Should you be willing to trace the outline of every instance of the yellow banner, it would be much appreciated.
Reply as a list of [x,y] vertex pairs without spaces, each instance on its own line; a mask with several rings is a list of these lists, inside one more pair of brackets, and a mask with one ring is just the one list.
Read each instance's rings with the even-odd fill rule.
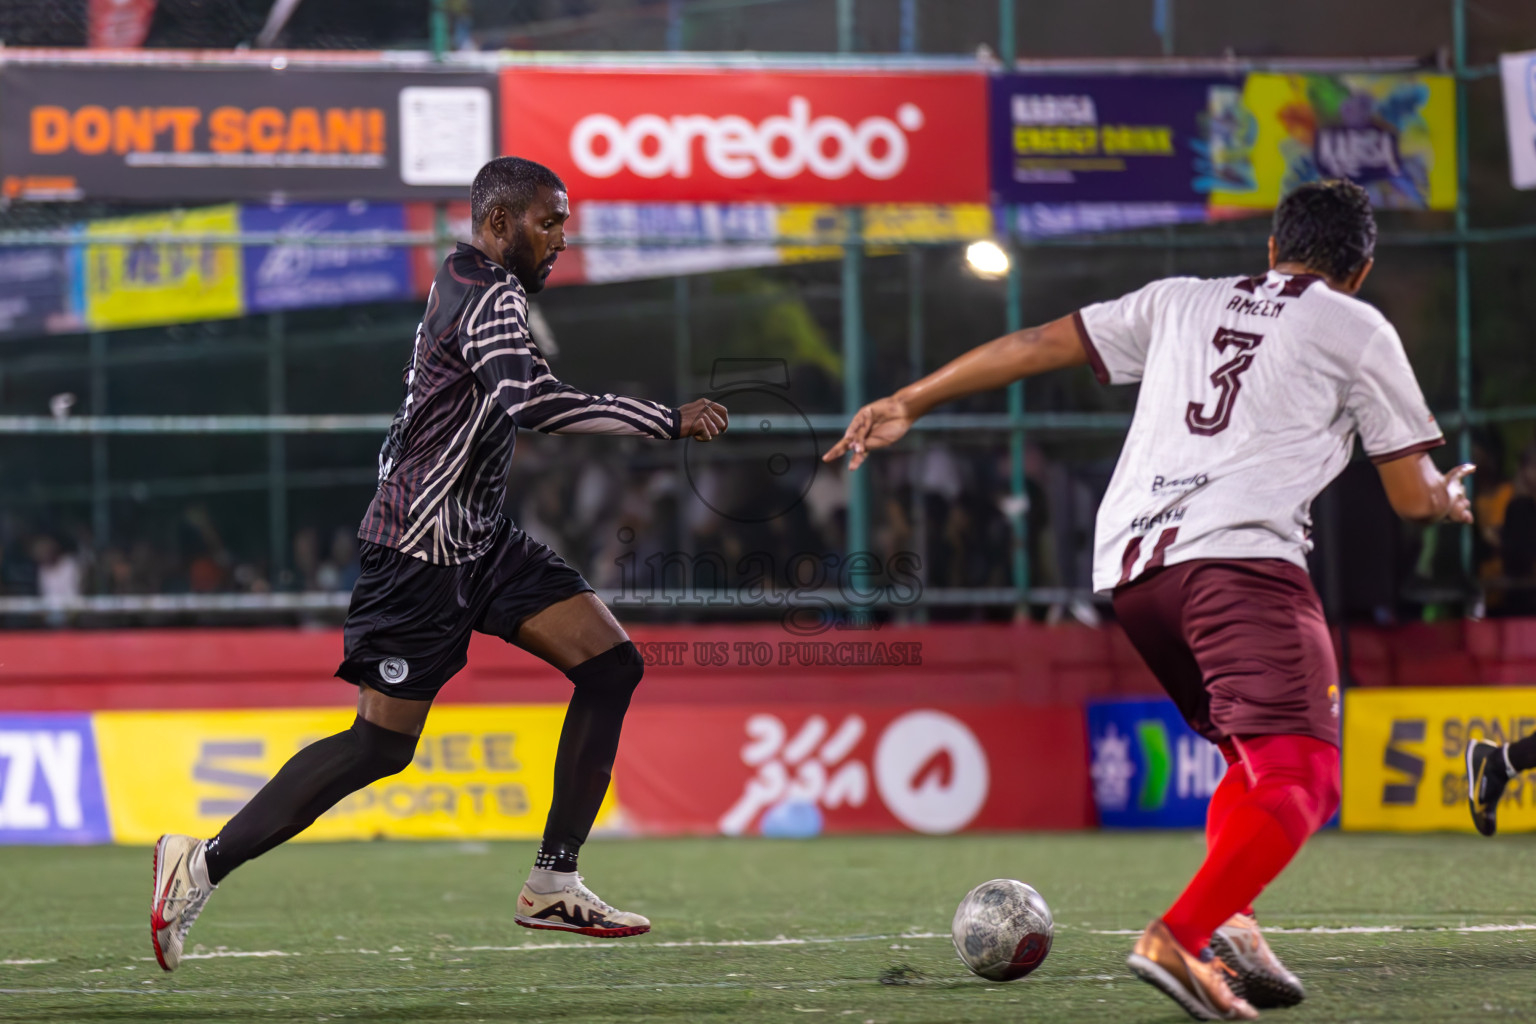
[[[872,255],[884,255],[898,250],[886,247],[916,241],[928,242],[941,241],[969,242],[992,237],[994,224],[991,209],[984,204],[873,204],[862,207],[862,233]],[[777,225],[780,236],[839,239],[847,235],[849,227],[847,208],[823,204],[790,204],[779,207]],[[780,247],[786,263],[836,259],[842,256],[842,247],[828,244]]]
[[1247,75],[1239,111],[1226,111],[1221,122],[1227,126],[1213,141],[1213,161],[1222,168],[1221,181],[1250,181],[1252,187],[1213,191],[1211,206],[1271,210],[1284,196],[1306,181],[1347,177],[1365,186],[1376,208],[1454,210],[1456,202],[1457,165],[1455,87],[1451,76],[1434,74],[1366,74],[1342,75],[1254,73]]
[[[241,261],[239,246],[147,242],[127,245],[87,244],[83,252],[84,318],[91,329],[109,329],[235,317],[243,314]],[[230,204],[185,211],[148,214],[90,222],[85,229],[84,238],[116,236],[188,235],[239,232],[238,205]]]
[[[541,835],[550,804],[553,763],[565,707],[557,705],[446,706],[434,707],[412,763],[402,774],[387,778],[343,800],[298,838],[308,840],[391,838],[529,838]],[[114,841],[131,844],[150,843],[165,831],[211,837],[299,748],[347,728],[355,715],[350,709],[166,712],[100,712],[93,716],[104,787]],[[615,816],[611,790],[597,824],[609,824]]]
[[[1536,731],[1536,688],[1457,687],[1440,689],[1361,689],[1347,691],[1344,720],[1342,827],[1349,830],[1424,831],[1473,831],[1467,804],[1464,751],[1469,740],[1483,738],[1499,743],[1519,739]],[[1524,776],[1511,781],[1498,812],[1499,831],[1536,831],[1536,792]]]

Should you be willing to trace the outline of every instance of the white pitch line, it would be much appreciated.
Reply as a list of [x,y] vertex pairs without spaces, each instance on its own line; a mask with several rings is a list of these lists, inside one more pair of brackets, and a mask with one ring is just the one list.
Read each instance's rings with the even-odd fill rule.
[[[1394,934],[1419,932],[1465,934],[1536,931],[1536,924],[1518,923],[1451,926],[1384,925],[1380,926],[1302,927],[1262,927],[1264,934],[1308,935],[1339,935]],[[1115,929],[1111,930],[1090,930],[1090,934],[1108,936],[1132,936],[1142,934],[1142,930]]]
[[609,941],[530,943],[503,946],[493,945],[461,946],[447,947],[451,952],[526,952],[561,949],[655,949],[765,947],[912,940],[929,940],[950,937],[925,931],[921,933],[859,936],[791,938],[784,936],[763,940],[690,940],[625,944],[620,947]]
[[56,959],[5,959],[0,961],[0,965],[31,965],[53,963],[59,962]]
[[247,951],[239,951],[220,949],[215,951],[183,954],[181,960],[191,960],[225,958],[257,958],[298,956],[302,954],[277,950]]

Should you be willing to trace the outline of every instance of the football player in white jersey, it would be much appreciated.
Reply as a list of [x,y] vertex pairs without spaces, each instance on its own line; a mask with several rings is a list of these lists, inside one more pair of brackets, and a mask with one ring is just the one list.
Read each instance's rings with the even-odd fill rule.
[[1267,274],[1211,280],[1172,278],[1053,322],[996,338],[892,395],[861,408],[825,460],[851,455],[851,470],[904,435],[915,420],[941,404],[1051,370],[1089,364],[1103,384],[1142,384],[1132,424],[1096,522],[1094,588],[1112,594],[1118,621],[1193,728],[1220,746],[1230,766],[1207,811],[1207,859],[1177,901],[1142,934],[1128,963],[1197,1019],[1252,1020],[1260,1007],[1293,1005],[1305,996],[1301,984],[1270,951],[1253,919],[1252,902],[1337,808],[1339,797],[1338,669],[1320,602],[1306,572],[1311,501],[1348,463],[1357,437],[1377,467],[1392,506],[1401,517],[1419,523],[1472,521],[1461,481],[1471,465],[1441,474],[1425,452],[1444,443],[1390,322],[1356,296],[1372,267],[1377,232],[1367,195],[1351,182],[1303,185],[1284,200],[1275,214]]

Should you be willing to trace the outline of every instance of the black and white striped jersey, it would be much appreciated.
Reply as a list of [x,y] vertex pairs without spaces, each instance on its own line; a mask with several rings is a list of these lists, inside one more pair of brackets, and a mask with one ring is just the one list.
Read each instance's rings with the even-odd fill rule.
[[436,564],[458,564],[481,557],[492,544],[506,495],[508,473],[518,426],[547,433],[615,434],[670,439],[679,436],[679,411],[651,402],[609,394],[591,395],[558,381],[527,330],[527,299],[520,281],[473,246],[461,243],[442,265],[435,278],[405,376],[406,393],[379,455],[379,487],[358,532],[360,538]]

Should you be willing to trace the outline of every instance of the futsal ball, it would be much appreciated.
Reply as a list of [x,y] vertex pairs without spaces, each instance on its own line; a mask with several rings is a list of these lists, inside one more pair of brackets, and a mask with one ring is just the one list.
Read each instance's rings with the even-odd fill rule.
[[1046,959],[1052,944],[1054,925],[1051,911],[1039,893],[1029,885],[1010,879],[993,879],[972,889],[959,904],[952,922],[953,943],[960,958],[973,973],[993,981],[1012,981],[1028,975]]

